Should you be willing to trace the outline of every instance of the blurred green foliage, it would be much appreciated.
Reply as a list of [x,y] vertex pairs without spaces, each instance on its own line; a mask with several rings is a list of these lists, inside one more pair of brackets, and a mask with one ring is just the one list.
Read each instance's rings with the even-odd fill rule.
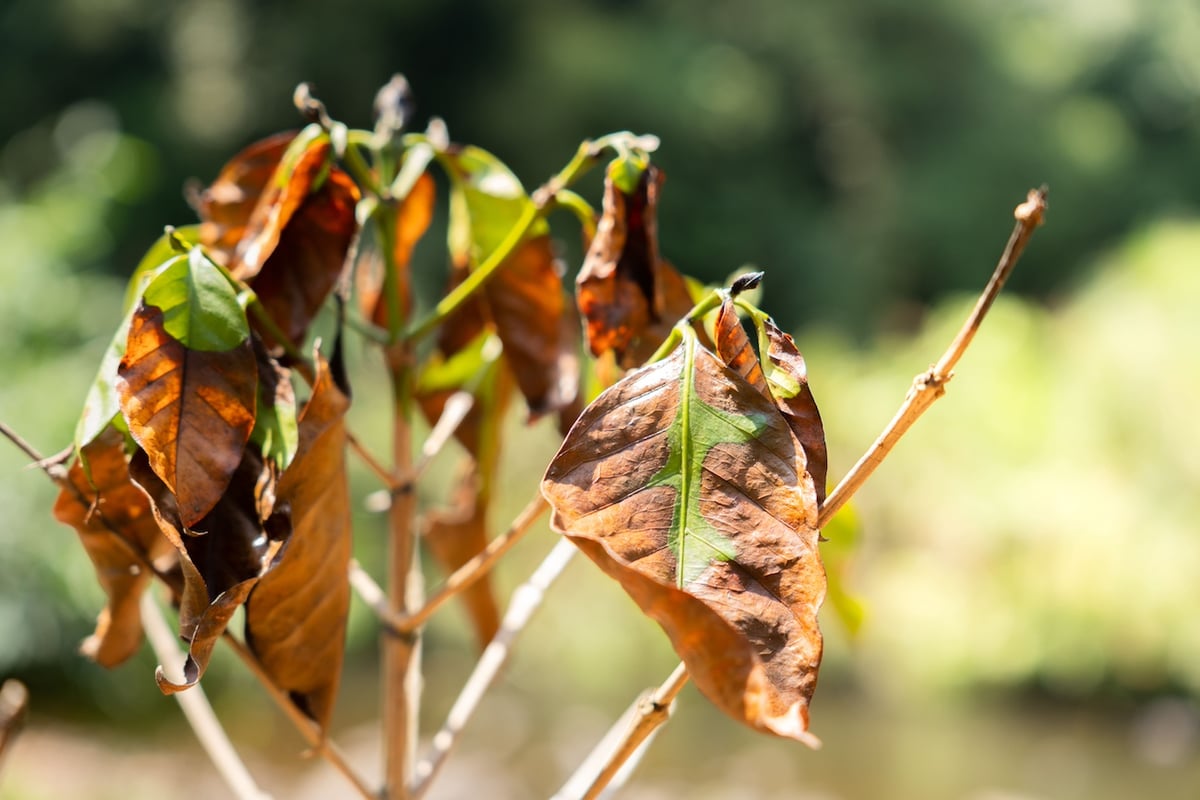
[[[582,138],[624,128],[660,135],[667,182],[660,214],[663,252],[686,272],[716,282],[747,261],[767,270],[765,307],[797,334],[830,435],[832,477],[842,475],[893,412],[912,378],[940,354],[1004,239],[1012,206],[1037,182],[1052,186],[1049,218],[1013,279],[1014,294],[1001,299],[942,400],[859,496],[859,549],[837,552],[846,602],[866,605],[853,647],[828,614],[827,685],[853,680],[899,695],[985,686],[1032,687],[1087,698],[1200,691],[1200,629],[1194,621],[1200,566],[1200,459],[1198,342],[1200,149],[1200,10],[1192,0],[931,3],[645,2],[237,2],[233,0],[8,0],[0,15],[0,303],[0,417],[46,451],[69,443],[80,403],[119,316],[124,279],[165,225],[193,221],[179,188],[191,175],[209,180],[228,156],[258,135],[299,125],[289,97],[298,80],[312,80],[333,113],[353,125],[368,125],[372,93],[396,70],[408,74],[423,116],[443,115],[454,139],[486,146],[532,187],[564,163]],[[90,693],[91,708],[113,717],[165,708],[152,683],[150,654],[111,676],[72,655],[101,599],[73,533],[51,521],[52,487],[6,444],[0,452],[0,672]],[[570,589],[551,601],[511,672],[517,692],[618,704],[671,666],[662,638],[595,570],[576,564]],[[457,610],[437,621],[430,637],[431,722],[468,666],[469,636]],[[544,425],[509,450],[500,522],[524,505],[556,444]],[[549,546],[544,528],[499,568],[499,586],[511,590]],[[367,384],[356,398],[355,430],[383,430],[384,393]],[[350,633],[359,672],[373,661],[373,624],[356,604]],[[371,564],[381,549],[382,522],[360,511],[358,555]],[[440,286],[445,252],[432,245],[417,251],[422,286]],[[220,658],[206,684],[249,681]],[[577,232],[561,226],[570,269],[578,268]],[[349,718],[373,711],[352,695]],[[364,471],[355,476],[359,495],[374,487]]]

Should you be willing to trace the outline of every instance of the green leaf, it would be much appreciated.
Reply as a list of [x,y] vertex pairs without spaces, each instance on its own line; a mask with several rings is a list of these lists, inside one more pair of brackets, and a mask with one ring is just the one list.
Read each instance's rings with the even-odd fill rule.
[[230,351],[247,340],[250,328],[233,286],[217,266],[198,248],[193,248],[186,258],[178,258],[155,276],[143,293],[144,302],[163,311],[163,325],[167,333],[189,350],[215,352]]
[[[439,152],[438,156],[452,180],[450,245],[452,253],[466,255],[474,265],[492,253],[505,238],[531,202],[518,178],[494,155],[477,147],[468,145]],[[538,220],[529,231],[527,239],[547,233],[549,229],[545,220]]]
[[[122,309],[127,312],[133,308],[141,297],[143,290],[154,272],[169,261],[182,255],[169,235],[164,233],[150,248],[143,257],[132,274],[128,283]],[[177,228],[173,232],[177,239],[188,245],[196,245],[199,241],[201,225],[196,224]]]

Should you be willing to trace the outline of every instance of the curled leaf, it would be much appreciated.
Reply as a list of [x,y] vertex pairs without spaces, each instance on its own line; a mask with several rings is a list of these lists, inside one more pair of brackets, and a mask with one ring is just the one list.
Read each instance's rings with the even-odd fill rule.
[[142,636],[139,598],[152,576],[147,566],[171,551],[170,544],[161,534],[152,514],[147,496],[131,482],[124,448],[125,438],[119,431],[109,428],[83,448],[91,476],[85,473],[81,460],[76,460],[67,477],[74,489],[62,488],[52,510],[56,519],[75,528],[96,570],[97,578],[109,601],[99,615],[94,633],[83,642],[80,652],[106,667],[116,667],[138,651]]
[[152,469],[146,453],[138,451],[130,461],[130,474],[150,498],[155,519],[163,535],[176,547],[184,583],[179,606],[180,635],[189,645],[182,683],[168,679],[160,668],[155,677],[163,693],[179,692],[197,683],[204,674],[217,640],[238,608],[243,604],[278,550],[280,535],[268,535],[286,521],[272,516],[272,510],[261,502],[261,489],[268,471],[260,455],[252,448],[246,448],[226,491],[212,509],[192,526],[184,523],[174,494]]
[[816,615],[825,593],[825,574],[817,551],[817,495],[802,450],[775,403],[702,346],[690,332],[666,359],[630,373],[591,404],[575,424],[546,473],[542,490],[554,510],[552,523],[625,588],[644,611],[662,625],[701,691],[731,716],[757,729],[813,743],[808,727],[808,704],[815,687],[822,646]]
[[276,512],[291,514],[290,534],[282,538],[282,547],[250,594],[246,607],[247,642],[276,684],[290,693],[304,711],[327,729],[339,683],[350,594],[348,573],[351,550],[351,516],[345,457],[346,436],[344,419],[350,400],[338,389],[325,362],[320,360],[313,393],[299,417],[300,447],[290,467],[280,476],[276,489]]
[[[401,317],[401,323],[410,317],[412,306],[410,264],[414,248],[429,226],[432,219],[436,194],[436,188],[432,177],[423,172],[406,196],[394,207],[380,209],[376,214],[392,214],[394,229],[393,263],[396,269],[395,306]],[[383,328],[388,329],[388,304],[384,295],[385,277],[385,263],[378,242],[373,239],[361,246],[357,271],[357,285],[359,301],[363,316]],[[375,230],[368,225],[367,231]]]
[[576,292],[579,309],[585,319],[588,346],[595,357],[612,350],[621,365],[628,368],[643,363],[665,339],[674,323],[691,309],[693,300],[684,279],[659,253],[656,209],[663,178],[661,171],[651,165],[645,167],[634,180],[616,168],[619,162],[614,162],[606,174],[602,216],[576,281]]

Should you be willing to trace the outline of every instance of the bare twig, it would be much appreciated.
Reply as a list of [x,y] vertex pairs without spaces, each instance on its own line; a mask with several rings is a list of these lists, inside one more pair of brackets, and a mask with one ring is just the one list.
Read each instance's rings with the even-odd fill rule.
[[681,662],[657,690],[647,690],[631,705],[559,791],[551,800],[589,800],[600,797],[606,787],[612,790],[618,789],[635,767],[659,727],[665,723],[672,713],[675,698],[690,679],[685,667]]
[[983,320],[1017,262],[1034,230],[1042,223],[1046,207],[1046,191],[1045,187],[1029,192],[1026,201],[1015,209],[1016,223],[992,276],[972,311],[949,347],[938,362],[926,372],[916,377],[902,405],[883,432],[825,500],[820,512],[818,528],[824,527],[870,476],[914,423],[934,402],[945,394],[945,386],[953,376],[953,369],[974,337]]
[[253,653],[238,639],[227,631],[221,637],[264,687],[270,697],[281,710],[316,754],[320,755],[334,767],[355,789],[364,800],[378,800],[379,796],[354,769],[341,751],[329,737],[323,733],[318,725],[300,710],[285,691],[279,688],[265,671]]
[[389,491],[396,492],[402,487],[403,482],[397,479],[360,441],[353,433],[347,431],[347,442],[353,452],[359,457],[372,473],[376,475]]
[[23,683],[14,679],[7,679],[0,686],[0,764],[7,749],[14,740],[25,723],[28,709],[29,692]]
[[420,457],[414,466],[412,475],[407,479],[407,483],[415,482],[465,419],[474,404],[474,396],[469,392],[464,390],[456,392],[447,399],[440,417],[423,444]]
[[398,631],[411,631],[422,625],[448,600],[467,589],[489,572],[499,559],[519,541],[548,506],[539,492],[522,511],[507,530],[492,540],[486,547],[451,574],[440,588],[430,596],[422,607],[410,615],[390,620]]
[[[174,695],[198,740],[233,793],[240,800],[267,800],[270,796],[259,789],[216,716],[202,688],[198,685]],[[177,645],[177,640],[158,605],[149,592],[144,592],[140,604],[144,628],[148,639],[160,663],[176,674],[182,669],[184,657]]]
[[576,552],[575,546],[564,537],[560,540],[526,582],[515,590],[499,629],[483,653],[451,709],[444,724],[433,738],[429,752],[416,764],[411,798],[418,800],[424,796],[459,739],[463,729],[508,660],[515,640],[542,603],[545,591],[561,574]]
[[[864,483],[913,424],[945,391],[945,385],[953,375],[952,370],[965,351],[1018,260],[1034,230],[1042,223],[1046,207],[1046,191],[1045,187],[1029,192],[1026,201],[1017,207],[1014,213],[1016,224],[992,276],[971,313],[947,350],[937,364],[917,377],[899,410],[877,440],[826,499],[818,515],[817,527],[822,529]],[[620,770],[622,765],[638,750],[638,744],[666,721],[668,713],[649,713],[638,717],[637,723],[613,746],[611,758],[583,797],[596,798]],[[682,662],[658,691],[663,692],[673,686],[681,687],[686,679],[686,670]]]

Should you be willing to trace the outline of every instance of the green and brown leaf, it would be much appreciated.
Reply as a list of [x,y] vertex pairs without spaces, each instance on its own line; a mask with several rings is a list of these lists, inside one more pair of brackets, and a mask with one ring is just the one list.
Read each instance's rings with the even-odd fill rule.
[[188,528],[206,515],[223,495],[240,461],[255,421],[257,373],[246,320],[230,284],[197,248],[159,274],[144,291],[143,302],[132,317],[126,348],[119,365],[117,385],[121,410],[133,437],[148,456],[151,467],[177,497],[182,523]]
[[610,575],[664,628],[699,688],[729,715],[755,728],[812,743],[808,728],[808,704],[815,686],[823,646],[816,615],[825,593],[825,576],[817,548],[817,496],[803,447],[770,395],[755,387],[688,332],[675,350],[663,360],[630,373],[584,411],[546,473],[542,489],[554,510],[552,523]]

